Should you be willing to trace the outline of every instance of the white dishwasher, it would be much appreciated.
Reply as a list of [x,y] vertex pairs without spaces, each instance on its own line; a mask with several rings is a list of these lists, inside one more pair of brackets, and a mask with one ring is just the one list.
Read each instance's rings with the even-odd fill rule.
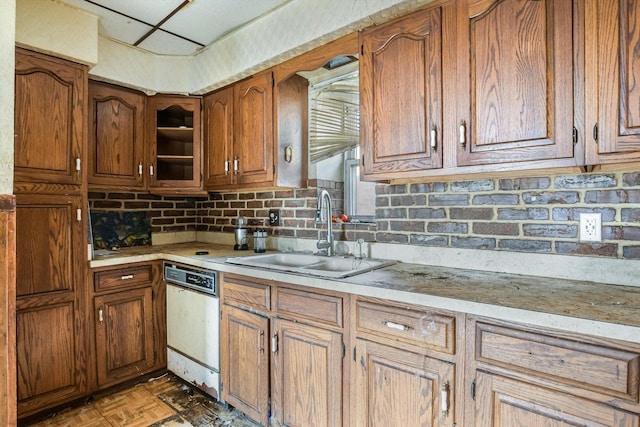
[[164,277],[167,284],[167,366],[170,371],[220,401],[220,356],[219,345],[220,313],[216,272],[169,262],[164,262]]

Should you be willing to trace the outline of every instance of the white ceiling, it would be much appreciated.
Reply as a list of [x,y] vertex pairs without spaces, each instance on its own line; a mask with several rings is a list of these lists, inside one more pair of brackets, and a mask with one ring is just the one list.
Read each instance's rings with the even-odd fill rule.
[[60,0],[64,3],[86,11],[99,17],[99,35],[133,45],[184,3],[184,7],[169,18],[153,33],[139,43],[138,47],[162,55],[191,55],[228,34],[271,12],[292,0],[77,0]]

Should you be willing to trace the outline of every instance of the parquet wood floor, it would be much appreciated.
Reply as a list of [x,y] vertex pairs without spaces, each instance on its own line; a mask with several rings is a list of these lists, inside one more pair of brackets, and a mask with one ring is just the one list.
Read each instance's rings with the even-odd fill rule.
[[186,384],[170,373],[162,377],[138,384],[129,389],[99,398],[80,407],[60,412],[29,426],[46,427],[113,427],[117,426],[130,427],[255,427],[259,426],[239,412],[223,406],[193,387]]

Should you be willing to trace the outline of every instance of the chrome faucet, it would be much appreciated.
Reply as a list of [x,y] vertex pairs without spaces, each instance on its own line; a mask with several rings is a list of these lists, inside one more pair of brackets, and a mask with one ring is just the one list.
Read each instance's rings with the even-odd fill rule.
[[[327,190],[322,190],[318,196],[317,203],[316,220],[316,224],[322,224],[323,220],[323,216],[325,217],[327,224],[327,235],[325,240],[321,239],[321,230],[318,231],[318,237],[317,248],[320,250],[326,250],[326,256],[334,256],[334,239],[332,229],[332,202],[331,197]],[[324,216],[323,214],[323,208],[324,209]]]

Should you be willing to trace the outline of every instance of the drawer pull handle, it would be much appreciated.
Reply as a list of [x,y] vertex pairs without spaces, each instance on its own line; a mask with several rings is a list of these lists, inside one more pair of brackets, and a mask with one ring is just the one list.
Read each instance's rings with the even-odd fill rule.
[[449,385],[450,384],[446,383],[442,385],[441,394],[441,404],[442,416],[445,417],[448,415],[449,411]]
[[129,275],[125,275],[121,276],[121,280],[126,280],[133,279],[134,277],[134,275],[130,274]]
[[407,331],[411,329],[409,326],[393,322],[389,321],[382,322],[386,327],[399,330],[402,331]]

